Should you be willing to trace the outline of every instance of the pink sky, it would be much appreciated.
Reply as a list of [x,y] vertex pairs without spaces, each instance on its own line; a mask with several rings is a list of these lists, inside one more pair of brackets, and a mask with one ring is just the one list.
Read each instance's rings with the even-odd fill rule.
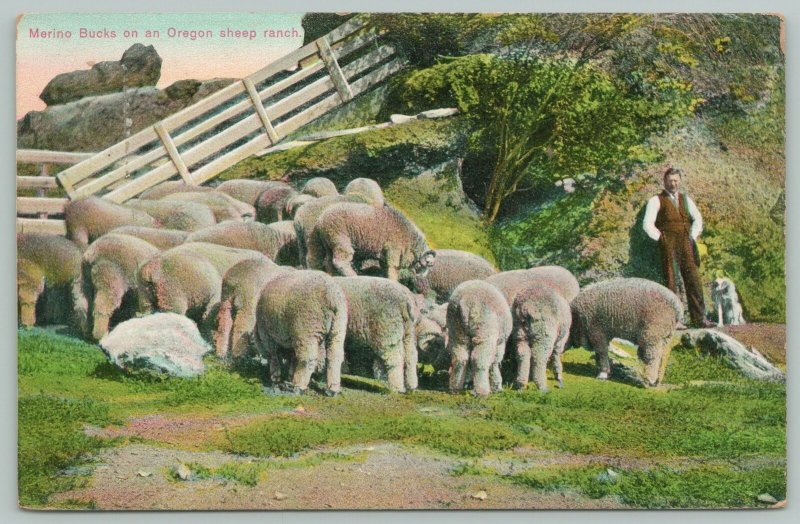
[[[162,58],[161,75],[157,86],[163,88],[178,80],[191,78],[202,80],[221,77],[242,78],[300,46],[302,42],[301,14],[265,14],[243,13],[209,14],[170,14],[58,14],[26,15],[20,19],[17,30],[16,97],[16,117],[21,119],[27,112],[44,110],[45,105],[38,96],[53,77],[64,72],[89,69],[92,63],[109,60],[119,60],[126,49],[135,43],[152,44]],[[166,36],[169,27],[180,29],[211,29],[215,37],[205,39],[173,38]],[[80,39],[77,35],[81,27],[96,29],[109,28],[117,32],[117,38],[96,40]],[[256,30],[259,36],[254,39],[220,38],[217,33],[224,28]],[[31,28],[43,31],[48,29],[73,32],[70,39],[31,39]],[[296,28],[301,36],[297,38],[263,38],[263,30]],[[144,29],[159,29],[160,38],[143,38]],[[127,38],[122,36],[125,29],[132,29],[139,32],[139,37]]]

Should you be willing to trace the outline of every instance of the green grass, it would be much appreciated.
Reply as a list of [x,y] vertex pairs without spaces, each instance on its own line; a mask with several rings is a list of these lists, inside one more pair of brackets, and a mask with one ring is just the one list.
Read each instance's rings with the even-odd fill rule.
[[786,497],[785,469],[768,467],[753,471],[736,470],[727,466],[704,466],[683,470],[666,467],[647,469],[628,469],[612,468],[617,477],[609,477],[606,466],[588,466],[570,468],[558,467],[536,468],[513,476],[511,480],[515,483],[538,490],[547,491],[573,490],[592,498],[617,497],[624,503],[635,507],[652,509],[667,508],[697,508],[764,507],[756,501],[759,494],[767,493],[780,500]]
[[[397,443],[465,459],[454,475],[491,475],[478,461],[481,457],[511,453],[520,446],[579,454],[638,459],[658,464],[691,463],[700,469],[652,471],[640,481],[666,492],[653,505],[749,505],[724,486],[743,482],[740,467],[770,485],[762,489],[779,498],[784,469],[774,465],[786,459],[785,385],[746,380],[711,357],[702,357],[691,349],[679,348],[673,351],[665,380],[679,387],[663,390],[642,389],[615,381],[596,381],[592,354],[582,349],[565,352],[565,389],[543,394],[535,390],[505,391],[486,398],[424,390],[405,395],[377,393],[360,388],[362,380],[349,380],[343,394],[333,399],[312,393],[302,397],[266,395],[262,392],[258,373],[243,371],[244,375],[226,370],[209,358],[209,372],[195,380],[124,375],[108,364],[98,347],[38,329],[19,331],[20,448],[20,499],[30,505],[46,505],[47,495],[73,486],[82,477],[58,475],[61,470],[87,461],[95,451],[114,443],[85,436],[81,430],[84,424],[106,425],[149,414],[255,416],[251,422],[228,430],[226,439],[209,444],[211,448],[255,457],[252,468],[235,462],[212,474],[246,484],[271,467],[311,467],[333,457],[319,456],[318,449],[378,442]],[[645,506],[650,492],[636,495],[633,479],[626,492],[613,493],[632,505]],[[691,485],[720,484],[720,493],[696,494]],[[300,404],[306,413],[289,413]],[[770,465],[751,465],[761,459]],[[713,466],[722,462],[731,470]]]

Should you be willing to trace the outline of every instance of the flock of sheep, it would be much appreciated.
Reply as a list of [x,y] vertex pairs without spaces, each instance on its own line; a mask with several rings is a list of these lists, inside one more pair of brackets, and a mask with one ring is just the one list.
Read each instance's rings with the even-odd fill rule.
[[313,373],[325,372],[326,394],[340,392],[342,368],[358,357],[371,363],[375,376],[387,380],[390,391],[402,392],[417,389],[417,361],[448,370],[450,389],[457,392],[469,384],[478,396],[502,389],[500,367],[508,343],[518,367],[514,387],[525,387],[531,379],[540,390],[547,391],[546,366],[551,360],[558,386],[563,386],[561,355],[569,340],[595,350],[601,379],[609,377],[608,344],[615,336],[637,343],[647,385],[658,384],[664,350],[683,312],[676,295],[659,284],[641,279],[614,279],[581,288],[569,270],[556,266],[499,272],[483,258],[460,250],[430,250],[421,231],[406,216],[385,203],[380,186],[371,179],[354,179],[340,195],[332,181],[315,177],[299,191],[281,181],[228,180],[215,188],[187,186],[180,182],[166,182],[121,205],[93,197],[68,203],[65,212],[68,238],[18,233],[18,304],[21,325],[67,321],[87,337],[99,341],[116,322],[159,311],[178,313],[195,321],[221,358],[230,363],[257,353],[267,360],[271,383],[300,392],[307,389]]

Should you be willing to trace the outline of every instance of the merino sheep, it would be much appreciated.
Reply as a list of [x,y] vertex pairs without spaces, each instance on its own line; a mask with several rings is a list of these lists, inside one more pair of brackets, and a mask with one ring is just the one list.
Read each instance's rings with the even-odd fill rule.
[[135,226],[125,226],[114,229],[109,233],[116,234],[121,234],[136,237],[146,241],[155,246],[161,250],[166,250],[181,244],[185,241],[189,233],[182,230],[164,229]]
[[448,369],[451,362],[447,350],[448,339],[447,334],[447,305],[446,303],[421,313],[416,325],[416,333],[418,353],[418,360],[423,363],[432,365],[437,370]]
[[[111,233],[103,236],[91,244],[83,255],[83,277],[84,293],[89,301],[92,323],[91,338],[98,341],[108,332],[113,315],[119,311],[125,316],[120,320],[126,320],[132,317],[138,305],[136,277],[139,265],[145,262],[160,252],[158,248],[142,239],[121,234]],[[128,311],[122,311],[123,301],[129,304]]]
[[269,260],[263,255],[255,251],[231,248],[214,244],[199,242],[189,242],[158,254],[140,266],[138,276],[140,311],[147,314],[154,310],[184,314],[199,323],[208,316],[208,312],[219,302],[223,275],[234,265],[244,260],[259,259]]
[[168,195],[182,192],[195,193],[213,191],[211,187],[190,185],[181,180],[169,181],[163,182],[143,192],[139,195],[139,199],[146,200],[159,200]]
[[373,205],[378,207],[383,206],[385,202],[383,193],[381,187],[375,180],[366,178],[357,178],[350,181],[345,188],[344,194],[348,196],[357,197],[365,203]]
[[496,286],[505,296],[511,307],[517,294],[531,284],[546,284],[557,290],[569,303],[578,295],[580,288],[577,280],[570,271],[560,266],[542,266],[529,269],[506,271],[487,277],[486,281]]
[[277,266],[271,262],[264,259],[253,259],[240,262],[230,268],[223,277],[219,307],[215,318],[212,322],[214,332],[212,338],[216,353],[221,358],[230,358],[237,360],[245,356],[254,341],[253,337],[256,324],[256,310],[263,288],[269,280],[290,271],[294,271],[293,268]]
[[[247,249],[259,252],[277,262],[277,256],[286,245],[287,241],[283,233],[265,224],[254,222],[245,222],[227,221],[195,232],[188,236],[186,242],[204,242],[241,249]],[[292,261],[296,260],[296,252],[295,257]]]
[[338,191],[332,181],[323,177],[316,177],[307,181],[302,188],[301,193],[315,197],[334,196],[339,194]]
[[122,226],[129,225],[152,227],[157,227],[158,223],[154,218],[145,212],[127,207],[96,197],[89,197],[84,199],[68,202],[64,211],[67,233],[67,238],[73,241],[83,250],[87,248],[89,243],[112,230]]
[[158,224],[164,228],[192,232],[212,225],[216,223],[215,215],[208,206],[193,202],[178,202],[162,200],[148,200],[132,199],[123,204],[127,207],[144,211],[157,220]]
[[265,191],[277,188],[290,188],[287,183],[279,181],[266,181],[256,180],[239,179],[235,180],[228,180],[216,187],[216,191],[222,192],[242,202],[246,203],[255,207],[259,196]]
[[599,370],[598,379],[607,379],[610,372],[608,353],[608,342],[616,337],[630,341],[638,345],[638,356],[644,365],[645,381],[649,386],[658,385],[666,346],[673,335],[678,321],[682,318],[682,304],[676,295],[665,287],[655,282],[639,278],[618,278],[586,286],[572,302],[572,344],[589,347],[595,352]]
[[298,210],[305,204],[316,200],[318,198],[305,194],[296,194],[286,201],[284,209],[285,217],[287,220],[294,219]]
[[280,265],[293,266],[297,265],[299,256],[297,236],[293,221],[287,220],[269,223],[266,227],[275,232],[276,238],[276,251],[273,260]]
[[416,277],[410,284],[411,288],[424,295],[435,294],[436,302],[443,303],[448,301],[451,293],[459,284],[468,280],[482,280],[494,275],[499,271],[481,256],[460,250],[436,249],[436,263],[424,277]]
[[343,203],[332,206],[321,215],[313,229],[313,238],[309,239],[307,259],[311,268],[324,269],[342,276],[355,276],[356,272],[353,268],[353,262],[360,263],[366,260],[378,260],[384,276],[397,282],[401,271],[410,270],[418,276],[423,276],[433,264],[436,254],[429,248],[421,231],[400,212],[388,206],[376,207],[365,204]]
[[[30,327],[39,322],[64,322],[74,325],[81,331],[85,328],[88,304],[82,292],[81,273],[81,251],[76,244],[60,236],[28,233],[17,233],[17,290],[19,321],[23,326]],[[37,301],[43,314],[37,319]]]
[[502,389],[502,381],[500,367],[505,351],[506,340],[512,331],[512,315],[503,295],[492,285],[480,280],[472,280],[460,284],[453,292],[447,309],[448,351],[451,357],[450,382],[450,390],[454,392],[464,388],[468,365],[471,371],[474,394],[483,396]]
[[255,205],[257,221],[266,224],[288,218],[286,211],[288,201],[298,194],[296,190],[287,185],[282,186],[277,186],[266,190],[259,195]]
[[390,390],[394,392],[410,391],[417,388],[417,353],[415,331],[415,324],[418,314],[414,298],[404,286],[383,278],[363,277],[336,277],[335,281],[343,290],[347,300],[348,316],[345,356],[353,355],[366,350],[382,377],[385,372]]
[[170,194],[160,199],[161,201],[178,202],[192,202],[202,204],[208,206],[214,214],[217,223],[227,220],[250,221],[255,219],[255,207],[240,201],[224,193],[215,191],[208,191],[200,193],[188,192]]
[[290,362],[291,382],[295,391],[302,392],[307,389],[312,375],[317,368],[326,368],[326,394],[337,395],[341,388],[341,368],[344,357],[344,343],[347,330],[347,302],[342,290],[331,277],[321,271],[299,270],[280,275],[268,281],[263,289],[257,306],[256,345],[269,362],[271,380],[274,385],[281,382],[283,356]]
[[540,391],[548,391],[546,380],[546,365],[551,358],[558,387],[563,387],[561,356],[568,340],[572,319],[570,305],[554,288],[544,284],[534,284],[517,294],[512,307],[512,314],[514,325],[511,341],[515,345],[518,362],[518,372],[514,387],[523,388],[527,385],[530,376]]

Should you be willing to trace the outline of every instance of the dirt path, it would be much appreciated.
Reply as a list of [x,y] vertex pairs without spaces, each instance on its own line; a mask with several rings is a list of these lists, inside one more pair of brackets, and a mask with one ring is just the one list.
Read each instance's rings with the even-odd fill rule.
[[[212,469],[227,463],[258,460],[219,452],[202,452],[167,449],[143,444],[131,444],[107,450],[101,454],[88,486],[53,496],[51,502],[75,500],[93,504],[98,509],[160,509],[183,510],[258,509],[477,509],[500,508],[529,509],[540,508],[607,509],[624,507],[612,500],[593,500],[571,493],[541,493],[518,486],[494,476],[453,476],[450,472],[463,461],[391,444],[350,447],[337,452],[352,455],[353,461],[332,460],[305,467],[291,467],[290,461],[284,461],[286,468],[269,469],[265,478],[253,487],[224,479],[180,481],[171,479],[170,470],[181,463],[198,463]],[[486,492],[486,499],[474,498],[482,491]]]

